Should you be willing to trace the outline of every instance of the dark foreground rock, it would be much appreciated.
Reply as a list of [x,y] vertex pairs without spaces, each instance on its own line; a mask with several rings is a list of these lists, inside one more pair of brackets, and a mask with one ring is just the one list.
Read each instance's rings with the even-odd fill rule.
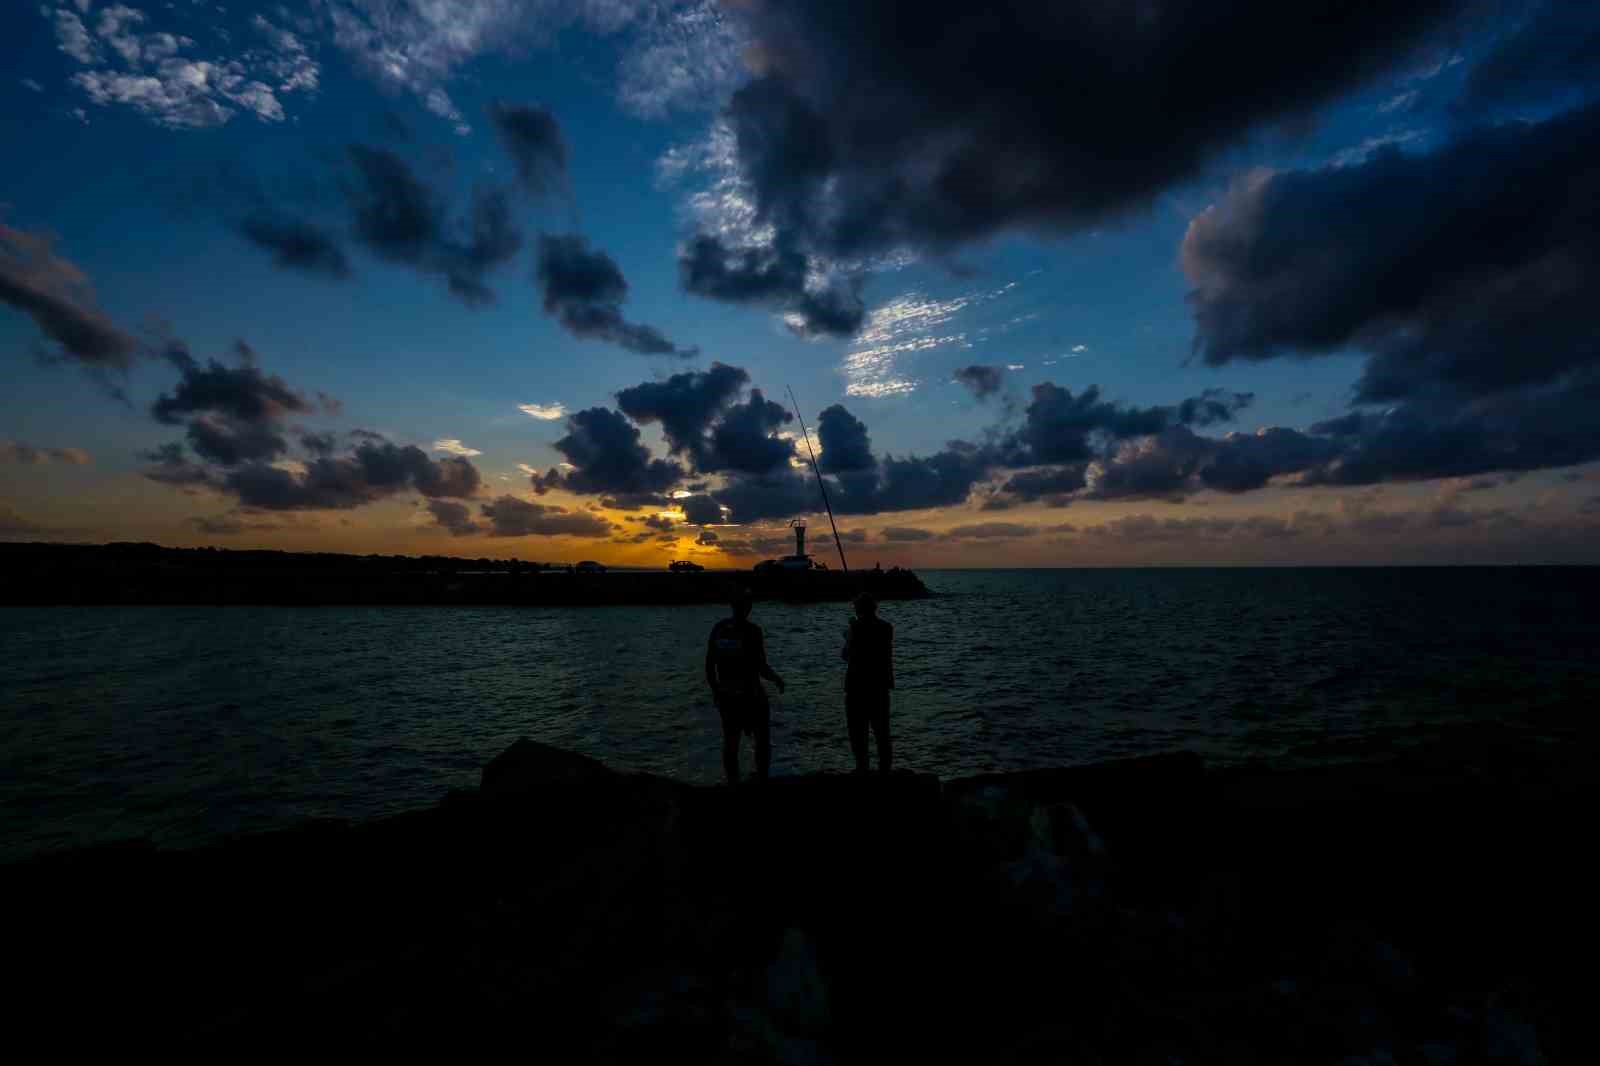
[[1577,734],[1551,745],[1488,731],[1380,762],[1290,772],[1256,768],[1210,771],[1189,754],[945,782],[918,773],[862,778],[813,775],[727,790],[614,772],[594,761],[523,740],[486,766],[482,789],[452,794],[436,808],[360,825],[325,822],[177,853],[134,844],[43,858],[4,869],[11,1046],[34,1043],[55,1053],[142,1048],[220,1057],[376,1052],[451,1055],[502,1048],[535,1061],[805,1063],[894,1061],[1234,1063],[1323,1062],[1579,1062],[1588,917],[1596,889],[1587,851],[1595,750]]

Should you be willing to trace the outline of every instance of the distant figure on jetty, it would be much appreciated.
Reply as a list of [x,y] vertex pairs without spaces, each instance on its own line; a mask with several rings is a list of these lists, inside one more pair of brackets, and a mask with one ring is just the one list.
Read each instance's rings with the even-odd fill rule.
[[841,656],[847,663],[845,687],[848,732],[858,774],[868,771],[868,748],[867,733],[869,724],[876,742],[879,772],[888,774],[892,765],[892,751],[889,727],[889,693],[894,687],[893,654],[893,625],[877,617],[877,600],[864,592],[855,601],[856,615],[846,632]]
[[781,695],[786,685],[767,663],[762,630],[749,620],[751,601],[748,591],[737,589],[731,599],[732,615],[717,622],[709,636],[704,669],[722,722],[724,771],[729,785],[739,782],[739,752],[742,734],[751,734],[754,739],[757,780],[767,779],[770,763],[770,707],[761,678],[773,681]]

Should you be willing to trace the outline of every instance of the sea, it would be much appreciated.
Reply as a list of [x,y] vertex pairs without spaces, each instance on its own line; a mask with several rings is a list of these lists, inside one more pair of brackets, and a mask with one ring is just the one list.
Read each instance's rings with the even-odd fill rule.
[[[704,643],[721,607],[233,607],[11,608],[0,610],[0,859],[136,837],[178,847],[316,818],[364,819],[436,803],[451,789],[475,786],[484,763],[520,736],[585,753],[616,767],[706,784],[721,779],[719,722],[703,680]],[[897,766],[947,777],[1109,760],[1188,748],[1215,765],[1262,759],[1288,763],[1378,756],[1466,722],[1529,723],[1594,705],[1600,686],[1600,568],[1444,568],[967,570],[922,572],[932,598],[883,604],[881,616],[894,624],[897,679],[891,717]],[[761,602],[753,612],[787,693],[773,696],[773,774],[849,770],[840,653],[849,605]]]

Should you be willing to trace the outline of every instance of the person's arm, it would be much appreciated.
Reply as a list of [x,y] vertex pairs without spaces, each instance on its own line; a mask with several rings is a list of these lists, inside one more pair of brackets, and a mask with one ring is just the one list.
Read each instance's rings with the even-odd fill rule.
[[841,660],[849,662],[851,651],[851,645],[853,638],[853,624],[847,626],[844,636],[845,640],[841,650]]
[[889,623],[887,633],[887,647],[886,651],[888,686],[891,690],[895,688],[893,645],[894,635],[893,626]]
[[786,686],[782,679],[772,670],[767,661],[763,634],[757,629],[756,646],[757,668],[760,676],[773,682],[777,687],[780,694],[784,693]]

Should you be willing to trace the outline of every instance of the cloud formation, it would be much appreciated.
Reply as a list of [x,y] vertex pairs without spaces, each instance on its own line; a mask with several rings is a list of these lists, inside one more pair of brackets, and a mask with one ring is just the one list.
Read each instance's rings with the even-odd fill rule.
[[351,270],[348,258],[338,238],[326,228],[308,220],[278,217],[267,212],[249,215],[239,222],[239,232],[254,245],[272,254],[274,263],[279,267],[337,279],[350,278]]
[[418,176],[404,159],[387,149],[354,144],[346,148],[353,178],[346,184],[355,237],[379,258],[444,277],[451,293],[468,306],[479,307],[494,302],[496,296],[486,283],[486,274],[516,256],[524,240],[514,221],[509,197],[504,189],[477,187],[465,219],[451,221],[441,196]]
[[512,158],[523,188],[530,196],[542,197],[561,192],[566,185],[569,149],[558,122],[548,110],[537,105],[496,101],[489,108],[490,118],[501,145]]
[[96,369],[124,371],[131,365],[138,348],[137,341],[114,324],[97,306],[87,276],[75,264],[55,254],[50,238],[0,224],[0,301],[30,316],[47,339],[54,344],[53,355]]
[[970,365],[956,369],[953,374],[954,380],[968,388],[978,399],[982,400],[998,392],[1002,386],[1005,371],[1004,367],[989,365]]
[[510,495],[504,495],[491,502],[483,504],[480,510],[489,521],[488,534],[495,537],[542,536],[558,536],[599,537],[608,535],[612,528],[611,523],[588,512],[573,512],[561,507],[530,502]]
[[56,462],[82,466],[92,464],[92,457],[85,449],[73,447],[37,447],[14,441],[0,441],[0,463],[13,463],[25,465],[36,465],[45,463]]
[[[827,273],[827,266],[905,248],[944,250],[1015,228],[1070,232],[1146,206],[1163,190],[1200,174],[1208,163],[1262,125],[1303,118],[1336,95],[1400,63],[1461,4],[1445,0],[1405,0],[1377,8],[1328,5],[1315,14],[1271,0],[1227,4],[1107,5],[1094,0],[1044,5],[1013,0],[978,8],[948,0],[920,6],[913,18],[897,0],[822,0],[805,4],[749,0],[732,8],[750,37],[758,75],[733,94],[722,117],[735,147],[739,195],[756,225],[771,231],[757,246],[734,247],[707,229],[685,243],[681,258],[686,289],[725,301],[790,305],[807,331],[848,334],[860,325],[860,314],[815,318],[802,306],[809,279]],[[940,27],[938,33],[908,31],[911,25]]]
[[615,261],[603,251],[589,248],[583,236],[543,234],[539,237],[535,277],[542,294],[543,310],[556,317],[565,330],[580,338],[602,340],[641,354],[694,357],[699,349],[678,347],[654,327],[627,322],[620,309],[627,295],[628,285]]

